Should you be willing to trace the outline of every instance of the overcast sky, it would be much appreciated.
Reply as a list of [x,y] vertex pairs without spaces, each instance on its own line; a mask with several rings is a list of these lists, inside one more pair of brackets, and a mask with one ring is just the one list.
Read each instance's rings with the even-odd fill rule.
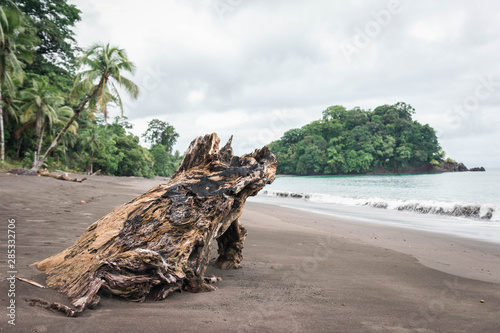
[[441,144],[447,155],[470,166],[500,167],[500,1],[420,1],[242,0],[71,0],[82,12],[82,20],[75,29],[80,46],[86,47],[97,41],[110,42],[124,48],[138,69],[133,78],[140,88],[142,96],[136,101],[126,103],[125,114],[134,125],[133,133],[139,135],[145,131],[149,120],[156,118],[169,122],[181,134],[175,147],[183,153],[191,140],[200,135],[217,132],[224,142],[234,133],[233,146],[238,154],[250,152],[280,137],[288,129],[297,128],[320,118],[323,110],[332,105],[372,109],[380,105],[405,101],[416,109],[415,119],[436,129]]

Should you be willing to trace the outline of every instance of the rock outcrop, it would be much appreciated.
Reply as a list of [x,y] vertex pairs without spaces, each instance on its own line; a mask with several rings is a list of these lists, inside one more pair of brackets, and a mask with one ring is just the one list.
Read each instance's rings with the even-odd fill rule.
[[440,172],[460,172],[469,171],[467,167],[462,163],[458,163],[453,161],[445,161],[442,167],[437,170]]

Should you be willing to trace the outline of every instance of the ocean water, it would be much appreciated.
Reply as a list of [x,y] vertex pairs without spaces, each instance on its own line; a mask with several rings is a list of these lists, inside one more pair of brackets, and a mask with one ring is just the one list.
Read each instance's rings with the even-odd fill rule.
[[253,201],[268,203],[330,215],[359,219],[376,223],[389,224],[410,228],[447,233],[500,243],[500,169],[492,169],[485,172],[465,172],[430,174],[374,175],[277,177],[274,183],[267,186]]

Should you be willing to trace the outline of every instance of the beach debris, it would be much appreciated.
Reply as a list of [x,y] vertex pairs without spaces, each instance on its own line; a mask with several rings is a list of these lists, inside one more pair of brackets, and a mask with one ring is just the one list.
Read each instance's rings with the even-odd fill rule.
[[480,303],[484,303],[485,302],[482,298],[480,301]]
[[71,302],[71,308],[58,303],[44,304],[47,308],[59,310],[70,316],[75,316],[99,302],[99,291],[135,301],[143,301],[148,297],[159,301],[175,291],[205,292],[216,290],[214,284],[221,278],[204,276],[210,257],[212,239],[218,242],[218,256],[214,264],[223,270],[241,267],[243,245],[247,232],[239,220],[246,198],[257,194],[266,185],[274,181],[277,164],[276,159],[267,146],[240,157],[234,156],[231,146],[232,136],[223,148],[219,149],[220,138],[214,133],[192,141],[180,165],[169,183],[158,185],[147,192],[120,206],[88,227],[73,245],[62,252],[37,263],[37,267],[48,274],[47,285],[68,296]]
[[21,175],[36,176],[39,174],[35,171],[30,169],[18,168],[20,169],[13,169],[7,172],[10,174]]
[[87,202],[85,200],[81,200],[80,202],[81,204],[85,204]]
[[35,306],[37,305],[44,308],[51,310],[56,310],[60,311],[64,313],[69,317],[75,317],[78,315],[75,311],[75,310],[69,307],[58,302],[54,302],[50,303],[44,300],[36,298],[37,299],[25,299],[29,304],[31,306]]
[[40,288],[47,288],[47,287],[41,284],[31,280],[24,278],[23,278],[16,276],[16,280],[17,279],[20,281],[28,283]]
[[66,174],[58,175],[60,174],[51,173],[46,169],[42,169],[44,170],[38,170],[38,174],[41,176],[49,177],[54,178],[60,180],[62,180],[74,182],[82,182],[86,180],[87,179],[86,177],[82,178],[72,178],[70,177]]

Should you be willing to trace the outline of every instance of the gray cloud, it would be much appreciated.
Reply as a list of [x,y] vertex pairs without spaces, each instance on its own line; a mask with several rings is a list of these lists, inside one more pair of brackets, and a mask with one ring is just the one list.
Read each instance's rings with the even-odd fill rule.
[[[500,140],[499,124],[500,86],[500,32],[498,22],[499,3],[492,1],[477,3],[466,1],[377,1],[271,1],[251,0],[145,1],[140,6],[133,0],[88,1],[75,3],[83,12],[83,21],[78,26],[77,37],[83,47],[97,40],[109,41],[126,49],[139,68],[134,78],[141,87],[142,97],[136,102],[127,101],[126,114],[135,125],[134,134],[144,132],[148,119],[157,118],[170,122],[181,133],[176,149],[184,150],[194,137],[216,130],[224,139],[235,133],[234,145],[244,153],[279,137],[288,129],[301,126],[320,117],[322,110],[331,105],[359,106],[368,110],[380,105],[404,101],[417,108],[415,118],[436,128],[443,147],[449,156],[471,165],[500,166],[497,144]],[[477,104],[457,114],[456,107],[472,101],[481,80],[492,76],[493,87],[487,97],[481,93]],[[217,9],[216,4],[226,5],[223,12]]]

